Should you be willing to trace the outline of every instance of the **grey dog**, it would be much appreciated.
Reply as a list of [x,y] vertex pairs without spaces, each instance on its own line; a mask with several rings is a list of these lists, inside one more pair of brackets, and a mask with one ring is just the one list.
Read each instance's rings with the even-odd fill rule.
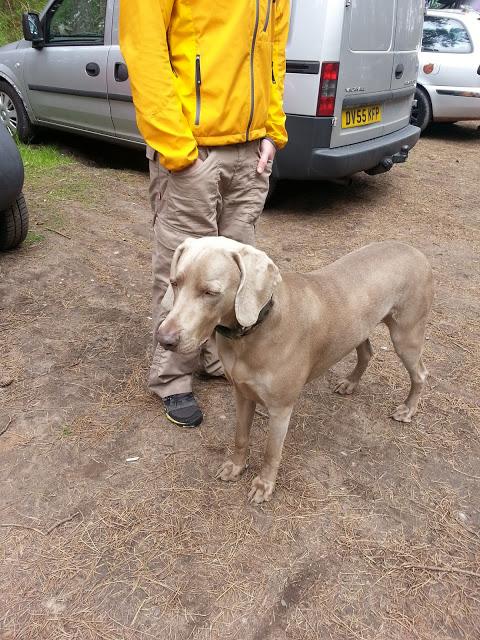
[[334,364],[356,348],[358,361],[352,372],[336,386],[336,393],[351,394],[365,371],[372,354],[369,336],[377,324],[383,321],[387,326],[396,352],[409,373],[411,385],[408,397],[391,415],[396,421],[411,422],[428,374],[422,360],[426,323],[433,299],[433,280],[431,267],[423,254],[409,245],[394,241],[374,243],[351,253],[321,269],[310,273],[281,273],[273,261],[262,251],[223,237],[186,239],[174,253],[171,270],[171,283],[164,302],[171,309],[158,330],[159,341],[165,348],[184,353],[194,353],[216,330],[218,351],[227,377],[233,385],[236,402],[237,418],[234,454],[219,468],[218,477],[225,481],[237,481],[247,465],[250,430],[257,402],[267,408],[269,416],[269,432],[262,469],[253,482],[248,498],[257,504],[269,500],[274,490],[284,442],[294,405],[305,383],[323,374]]

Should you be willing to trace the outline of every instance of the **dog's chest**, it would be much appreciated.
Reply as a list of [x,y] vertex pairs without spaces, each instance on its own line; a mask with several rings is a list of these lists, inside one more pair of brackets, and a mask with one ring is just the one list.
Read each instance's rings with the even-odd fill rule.
[[221,360],[227,377],[240,392],[243,396],[259,402],[264,402],[262,390],[265,386],[265,374],[261,375],[259,371],[248,362],[236,348],[237,344],[232,348],[229,342],[226,344],[219,345],[219,355]]

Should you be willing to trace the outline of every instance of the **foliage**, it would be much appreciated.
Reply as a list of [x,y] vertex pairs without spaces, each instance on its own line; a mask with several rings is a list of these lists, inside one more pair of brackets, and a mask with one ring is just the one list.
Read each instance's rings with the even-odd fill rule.
[[22,37],[21,18],[22,13],[26,11],[41,11],[47,0],[0,0],[0,46],[9,42],[15,41]]

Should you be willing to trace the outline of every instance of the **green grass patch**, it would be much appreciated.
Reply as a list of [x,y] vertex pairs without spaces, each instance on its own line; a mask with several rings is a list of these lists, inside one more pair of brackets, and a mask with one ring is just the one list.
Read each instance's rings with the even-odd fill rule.
[[25,240],[24,241],[23,245],[26,246],[33,246],[40,243],[41,242],[45,239],[45,236],[41,234],[37,233],[33,231],[29,231]]
[[35,173],[39,170],[51,169],[61,165],[70,164],[73,162],[71,157],[63,153],[55,145],[25,145],[19,142],[17,143],[22,157],[27,175],[30,173]]
[[64,229],[65,225],[65,221],[63,216],[61,212],[56,211],[47,216],[45,221],[48,226],[51,229],[58,231]]
[[23,37],[21,19],[22,13],[26,11],[41,11],[46,4],[46,0],[17,0],[0,0],[0,46],[17,40]]
[[65,179],[55,180],[55,186],[48,192],[51,197],[59,201],[73,200],[87,204],[93,202],[95,197],[95,193],[92,189],[92,185],[91,181],[76,174]]

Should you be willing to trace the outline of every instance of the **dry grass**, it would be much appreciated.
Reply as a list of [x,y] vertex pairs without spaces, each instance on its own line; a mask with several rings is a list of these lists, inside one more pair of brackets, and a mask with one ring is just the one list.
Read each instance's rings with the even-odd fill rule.
[[[146,203],[141,201],[147,178],[134,170],[121,174],[83,161],[72,166],[92,180],[92,192],[104,191],[107,202],[74,200],[62,211],[63,228],[73,241],[50,235],[44,244],[4,258],[0,325],[1,378],[13,381],[0,389],[0,433],[1,482],[0,519],[1,528],[0,633],[1,640],[146,640],[237,640],[474,640],[480,636],[480,472],[477,263],[480,244],[471,211],[479,205],[477,155],[470,134],[457,133],[464,169],[474,182],[462,182],[464,175],[445,169],[453,152],[451,142],[428,138],[407,166],[377,180],[359,178],[350,192],[327,187],[320,198],[311,184],[285,190],[280,209],[264,216],[260,230],[261,244],[284,269],[310,269],[374,238],[397,237],[412,241],[429,255],[436,273],[437,295],[424,356],[432,374],[416,420],[401,426],[386,417],[407,392],[407,379],[383,327],[372,338],[376,354],[356,395],[342,399],[331,392],[336,380],[352,367],[352,357],[336,365],[325,378],[307,386],[293,416],[274,501],[258,509],[245,502],[249,483],[260,467],[266,431],[266,418],[256,415],[249,470],[237,484],[226,485],[214,480],[215,471],[232,444],[234,412],[230,391],[224,383],[197,383],[197,392],[207,414],[203,429],[186,432],[165,424],[158,402],[145,391],[149,336],[149,265]],[[33,216],[40,216],[34,205],[53,189],[37,183],[32,201]],[[453,213],[445,203],[456,185],[454,177],[463,184]],[[392,197],[402,226],[392,226]]]

